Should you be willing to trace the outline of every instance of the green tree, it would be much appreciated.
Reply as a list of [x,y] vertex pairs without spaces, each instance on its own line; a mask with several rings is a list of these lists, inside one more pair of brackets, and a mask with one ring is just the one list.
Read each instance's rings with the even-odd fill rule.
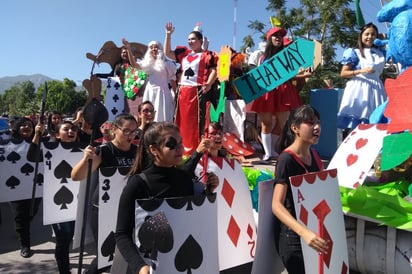
[[30,81],[25,81],[27,82],[18,83],[13,86],[9,89],[5,91],[2,97],[2,112],[6,113],[9,115],[30,115],[34,113],[38,112],[39,109],[35,101],[36,96],[35,95],[35,89],[34,84]]
[[[41,110],[43,93],[45,88],[45,84],[40,85],[36,91],[34,85],[30,80],[22,83],[18,83],[14,85],[9,89],[5,90],[4,94],[0,96],[0,112],[5,114],[12,115],[22,116],[40,112]],[[62,82],[55,80],[47,82],[47,86],[48,90],[45,108],[45,111],[58,111],[64,114],[68,113],[72,114],[79,107],[84,105],[87,99],[87,95],[84,88],[78,90],[75,82],[66,78]]]
[[[81,90],[80,92],[76,91],[76,83],[68,78],[64,78],[63,82],[54,80],[47,82],[47,88],[46,111],[58,111],[62,113],[73,113],[77,107],[82,106],[86,102],[87,96],[85,90]],[[37,104],[41,107],[41,103],[45,86],[46,85],[41,85],[38,89],[36,94],[37,96]]]

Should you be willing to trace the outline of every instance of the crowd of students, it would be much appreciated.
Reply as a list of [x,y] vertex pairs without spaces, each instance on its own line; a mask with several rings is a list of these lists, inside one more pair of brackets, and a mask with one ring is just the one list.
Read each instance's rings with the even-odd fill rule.
[[[117,115],[111,125],[97,134],[96,139],[106,137],[104,144],[86,146],[83,158],[72,168],[71,179],[79,182],[87,177],[88,161],[92,159],[92,172],[104,166],[130,166],[127,184],[122,193],[116,231],[116,241],[119,249],[128,263],[132,273],[148,274],[151,268],[142,260],[134,245],[132,234],[134,226],[134,199],[147,198],[148,192],[152,196],[164,198],[190,195],[194,194],[193,182],[194,168],[203,153],[215,156],[227,157],[221,146],[223,131],[221,121],[206,127],[207,101],[211,101],[217,77],[218,55],[204,47],[204,37],[200,31],[191,31],[188,36],[188,46],[179,46],[172,50],[171,38],[176,28],[170,22],[165,25],[164,47],[160,42],[153,41],[148,44],[148,50],[143,60],[135,60],[128,41],[124,39],[122,56],[124,61],[116,71],[121,74],[123,64],[143,70],[148,74],[148,83],[144,92],[144,102],[139,105],[138,113]],[[322,170],[317,154],[310,146],[318,142],[320,134],[320,115],[312,106],[302,104],[297,90],[290,80],[250,103],[250,110],[258,114],[261,125],[261,139],[264,149],[263,160],[278,159],[272,205],[274,216],[280,221],[276,247],[289,273],[305,273],[300,238],[318,252],[326,253],[329,243],[305,227],[296,220],[290,187],[289,176]],[[368,122],[365,116],[386,99],[378,78],[380,70],[376,64],[371,64],[369,59],[383,61],[381,52],[373,47],[371,40],[378,35],[376,27],[372,24],[364,27],[359,35],[358,48],[346,51],[341,75],[350,79],[346,88],[339,115],[340,128],[352,128],[359,123]],[[85,121],[80,107],[72,122],[64,121],[59,112],[50,112],[47,121],[38,121],[37,126],[29,118],[20,118],[12,124],[11,138],[24,139],[36,146],[43,141],[73,142],[78,141],[89,142],[92,128]],[[55,256],[60,273],[70,273],[69,246],[73,237],[74,225],[74,221],[52,225],[56,238]],[[30,200],[11,202],[15,216],[16,231],[21,245],[21,256],[25,258],[32,256],[30,238],[30,223],[33,216],[28,216]],[[290,42],[286,37],[286,30],[276,27],[267,32],[265,49],[254,65],[259,66],[286,47]],[[372,75],[375,82],[369,97],[378,96],[373,105],[364,106],[368,111],[355,116],[359,107],[348,108],[344,104],[350,101],[347,97],[356,100],[360,91],[366,89],[365,85],[356,84]],[[98,189],[93,189],[91,225],[94,237],[97,244]],[[212,193],[219,183],[219,178],[210,173],[205,191]],[[306,78],[312,76],[310,71],[302,71],[295,78]],[[191,156],[185,167],[180,168],[184,156]],[[41,199],[36,199],[34,214],[38,210]],[[98,273],[97,268],[94,264],[88,273]],[[271,124],[275,116],[275,125]]]

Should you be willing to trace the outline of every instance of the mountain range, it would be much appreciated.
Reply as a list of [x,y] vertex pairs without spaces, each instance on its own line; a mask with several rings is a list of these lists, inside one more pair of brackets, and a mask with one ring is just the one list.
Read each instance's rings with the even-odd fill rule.
[[26,75],[12,76],[0,77],[0,94],[1,96],[4,92],[6,90],[18,83],[22,83],[26,81],[31,81],[36,89],[42,84],[43,84],[47,81],[53,80],[53,79],[44,75],[40,74],[36,74],[32,75]]

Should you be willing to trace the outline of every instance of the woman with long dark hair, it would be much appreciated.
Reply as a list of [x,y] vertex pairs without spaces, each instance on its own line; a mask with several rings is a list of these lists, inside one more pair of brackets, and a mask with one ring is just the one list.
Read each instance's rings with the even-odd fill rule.
[[[21,250],[20,251],[20,255],[25,258],[29,258],[33,255],[33,251],[31,249],[31,239],[30,230],[31,222],[38,211],[42,198],[35,198],[32,215],[31,212],[32,199],[27,199],[16,201],[10,202],[14,215],[15,227],[20,243]],[[17,120],[13,125],[11,133],[11,141],[16,142],[26,142],[31,143],[33,138],[35,134],[33,121],[30,118],[22,117]],[[40,132],[36,133],[37,134],[41,134]]]
[[[130,273],[149,274],[150,268],[145,262],[137,250],[136,246],[133,239],[133,231],[135,227],[135,203],[136,199],[143,199],[153,197],[160,198],[181,197],[194,195],[193,174],[178,167],[182,163],[183,149],[182,138],[180,134],[179,129],[175,124],[168,122],[159,122],[150,124],[145,129],[139,147],[139,151],[135,163],[131,169],[129,178],[127,184],[123,190],[120,198],[116,231],[116,243],[119,250],[128,263]],[[209,173],[205,191],[211,192],[218,186],[218,180],[217,176]]]
[[378,28],[373,23],[369,23],[362,27],[359,33],[356,47],[344,50],[342,61],[341,77],[349,79],[345,87],[340,106],[337,119],[337,126],[344,130],[344,137],[359,124],[369,123],[369,118],[372,113],[377,107],[385,102],[387,98],[383,83],[379,77],[383,71],[385,64],[385,54],[382,49],[374,45],[374,41],[378,36]]
[[304,225],[297,221],[291,187],[289,177],[311,172],[319,171],[323,169],[323,165],[317,152],[310,148],[312,145],[317,143],[319,139],[321,130],[320,123],[320,116],[316,109],[308,105],[304,105],[292,111],[283,129],[280,144],[281,153],[276,168],[275,175],[276,173],[272,203],[272,210],[277,220],[277,229],[275,230],[276,248],[285,267],[289,274],[304,274],[305,270],[300,237],[307,244],[318,252],[327,252],[328,243],[314,232],[310,230]]

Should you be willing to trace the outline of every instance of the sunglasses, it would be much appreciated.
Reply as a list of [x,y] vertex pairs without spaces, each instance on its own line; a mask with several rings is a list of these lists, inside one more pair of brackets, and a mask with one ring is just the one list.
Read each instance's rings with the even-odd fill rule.
[[182,147],[182,143],[178,143],[178,141],[173,137],[169,137],[167,141],[165,142],[165,146],[172,150],[176,149],[178,147]]

